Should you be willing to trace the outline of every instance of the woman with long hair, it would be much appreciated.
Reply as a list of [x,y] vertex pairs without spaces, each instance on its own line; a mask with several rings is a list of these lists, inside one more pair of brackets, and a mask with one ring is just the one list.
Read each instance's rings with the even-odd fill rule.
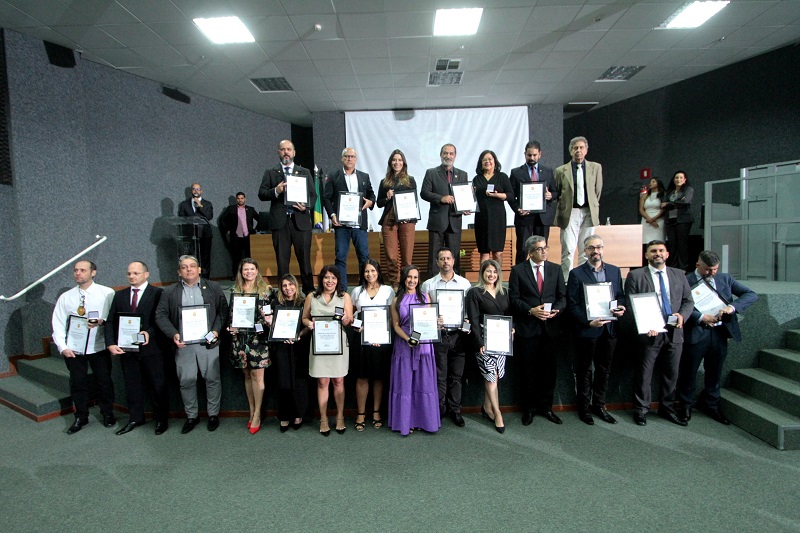
[[661,208],[667,211],[666,230],[666,238],[669,252],[668,265],[688,272],[690,267],[689,256],[689,237],[691,226],[694,220],[691,210],[691,205],[694,193],[693,189],[689,184],[686,172],[681,169],[674,173],[673,178],[668,187],[661,205]]
[[[654,177],[650,179],[648,185],[644,188],[640,194],[639,203],[639,212],[641,216],[642,234],[642,242],[644,247],[648,242],[654,240],[664,240],[665,236],[664,229],[664,218],[665,212],[661,207],[665,192],[665,188],[663,182],[659,179]],[[646,250],[644,248],[642,258]]]
[[414,178],[408,174],[408,168],[405,156],[401,150],[396,149],[390,155],[388,162],[386,176],[380,183],[377,199],[377,206],[385,208],[379,221],[383,238],[385,252],[388,260],[387,269],[387,281],[390,285],[397,286],[400,268],[411,264],[413,252],[416,221],[399,221],[394,212],[394,203],[392,199],[395,193],[412,190],[416,191],[417,187]]
[[504,203],[508,202],[513,205],[513,190],[510,180],[506,174],[501,172],[501,165],[493,151],[489,150],[484,150],[479,157],[473,182],[478,205],[478,211],[475,215],[475,237],[481,263],[490,258],[502,264],[502,255],[506,241],[506,211]]

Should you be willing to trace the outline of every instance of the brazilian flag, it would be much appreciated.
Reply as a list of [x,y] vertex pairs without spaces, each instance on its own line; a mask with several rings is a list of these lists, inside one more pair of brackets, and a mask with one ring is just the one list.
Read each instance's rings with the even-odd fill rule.
[[322,204],[321,200],[324,184],[324,177],[322,172],[315,165],[314,169],[315,173],[315,179],[316,201],[314,207],[314,227],[321,230],[323,229],[323,221]]

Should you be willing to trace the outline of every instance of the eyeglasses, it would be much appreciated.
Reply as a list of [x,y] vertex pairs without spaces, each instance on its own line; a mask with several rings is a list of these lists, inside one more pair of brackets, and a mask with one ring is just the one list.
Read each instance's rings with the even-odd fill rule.
[[586,250],[590,252],[595,251],[599,251],[603,250],[604,246],[603,245],[600,245],[596,246],[588,246],[587,245]]
[[341,157],[344,159],[355,159],[356,157],[356,155],[345,155]]
[[541,253],[546,252],[549,250],[549,246],[544,246],[546,247],[538,247],[533,249],[534,252]]

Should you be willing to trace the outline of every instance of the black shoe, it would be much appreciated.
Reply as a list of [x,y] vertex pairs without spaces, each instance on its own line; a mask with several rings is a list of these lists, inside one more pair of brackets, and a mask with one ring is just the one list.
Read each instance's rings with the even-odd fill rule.
[[599,418],[605,422],[611,424],[616,424],[617,420],[611,415],[608,412],[604,406],[592,406],[592,413]]
[[448,415],[448,410],[445,408],[441,408],[440,406],[440,419],[443,419],[447,417]]
[[659,411],[658,416],[667,420],[677,425],[682,426],[688,426],[688,423],[686,419],[682,417],[677,415],[676,413],[672,413],[664,411]]
[[634,413],[633,418],[635,424],[639,426],[645,426],[647,423],[646,418],[646,414],[636,413]]
[[724,425],[730,425],[730,422],[718,408],[713,410],[709,410],[706,412],[707,416]]
[[522,420],[522,424],[525,426],[531,425],[533,420],[534,415],[533,411],[526,411],[523,413]]
[[504,434],[505,430],[505,426],[495,426],[496,431],[501,434]]
[[122,435],[128,433],[137,427],[138,427],[144,424],[144,422],[128,422],[127,424],[116,432],[116,435]]
[[578,416],[581,421],[588,425],[594,425],[594,420],[592,416],[589,412],[579,412]]
[[108,428],[112,427],[116,425],[117,421],[116,417],[112,414],[108,415],[103,415],[103,426],[107,428]]
[[290,424],[291,426],[294,430],[298,430],[302,427],[303,423],[303,421],[301,418],[300,422],[297,423],[293,422]]
[[279,427],[280,429],[280,433],[284,433],[289,430],[290,426],[288,423],[285,425],[281,424]]
[[551,410],[549,410],[542,413],[541,414],[546,418],[553,423],[557,424],[561,424],[563,423],[561,419]]
[[482,405],[481,407],[481,413],[483,417],[488,419],[492,421],[494,421],[494,417],[493,419],[488,413]]
[[155,431],[155,435],[160,435],[167,431],[168,427],[168,423],[165,421],[161,422],[156,422]]
[[187,418],[181,430],[181,434],[187,434],[192,431],[199,422],[198,418]]
[[458,427],[464,427],[465,425],[465,421],[462,416],[460,412],[453,412],[452,414],[451,412],[451,417],[454,424]]
[[220,422],[218,416],[214,415],[216,416],[209,416],[207,423],[207,427],[208,431],[212,432],[216,430],[219,426]]
[[692,417],[692,408],[690,407],[688,408],[683,410],[682,415],[687,421],[690,421]]
[[66,434],[71,435],[76,433],[89,423],[88,418],[76,418],[72,425],[68,429]]

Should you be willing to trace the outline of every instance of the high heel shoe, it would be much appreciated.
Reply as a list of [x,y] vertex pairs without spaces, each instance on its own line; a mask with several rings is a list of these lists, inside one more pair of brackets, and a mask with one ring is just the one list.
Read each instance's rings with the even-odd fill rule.
[[319,432],[322,436],[327,437],[330,435],[330,428],[327,428],[329,429],[323,431],[321,428],[322,427],[322,423],[320,421],[320,428]]
[[250,434],[253,435],[260,431],[261,427],[260,422],[258,426],[253,426],[251,425],[249,429]]
[[355,422],[354,428],[355,426],[356,431],[361,432],[362,432],[366,429],[366,424],[365,413],[358,413],[358,417],[364,417],[364,420],[361,422]]
[[295,430],[299,430],[302,425],[303,425],[303,421],[302,418],[298,419],[301,421],[297,422],[293,422],[291,423],[291,427]]
[[495,426],[496,431],[501,434],[503,434],[505,431],[505,426]]
[[247,425],[247,429],[250,429],[251,427],[251,421],[248,421]]
[[285,433],[290,427],[287,421],[286,425],[283,425],[283,421],[281,421],[279,428],[281,433]]
[[491,417],[482,405],[481,408],[481,412],[482,416],[492,421],[494,421],[494,418]]
[[[335,428],[337,433],[342,434],[344,434],[347,428],[344,425],[344,419],[343,417],[341,418],[337,418],[337,427]],[[338,427],[338,421],[341,420],[343,424],[344,427]]]

